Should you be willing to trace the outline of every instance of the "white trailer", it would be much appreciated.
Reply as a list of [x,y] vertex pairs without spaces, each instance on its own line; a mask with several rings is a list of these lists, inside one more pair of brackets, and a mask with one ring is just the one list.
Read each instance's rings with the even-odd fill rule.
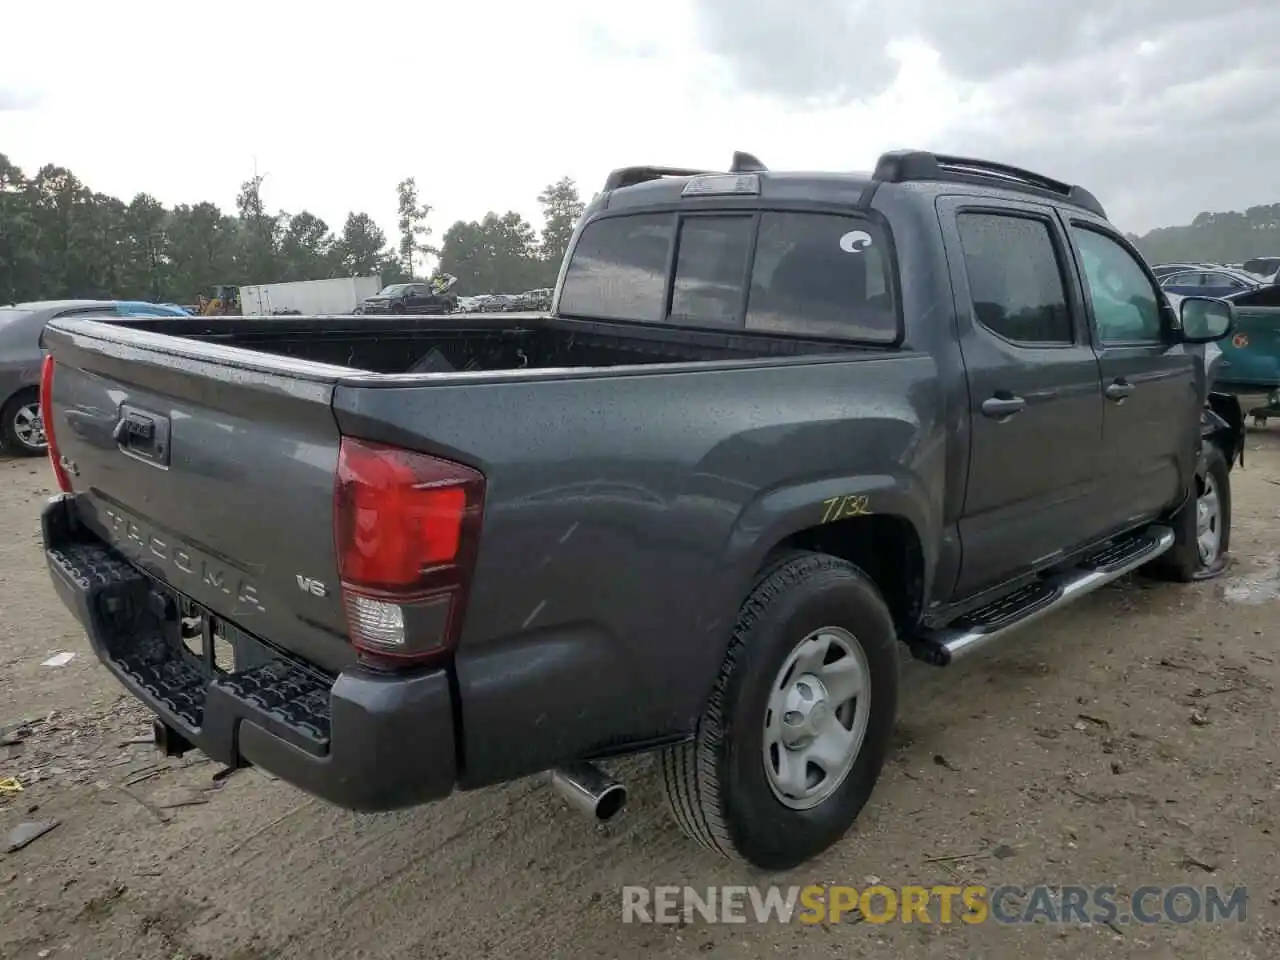
[[382,285],[379,276],[369,276],[242,286],[239,290],[242,314],[246,316],[261,316],[295,310],[304,315],[323,315],[350,314],[365,298],[377,294]]

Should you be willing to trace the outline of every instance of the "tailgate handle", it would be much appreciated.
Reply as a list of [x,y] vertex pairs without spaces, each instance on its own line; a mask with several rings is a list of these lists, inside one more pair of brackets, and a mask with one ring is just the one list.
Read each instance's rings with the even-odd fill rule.
[[120,419],[114,431],[114,437],[118,443],[123,443],[130,438],[134,441],[149,441],[154,440],[155,432],[155,424],[153,420],[140,414],[130,413]]
[[125,454],[159,466],[167,466],[169,462],[169,419],[165,417],[126,405],[121,408],[119,418],[113,430],[113,436],[120,450]]

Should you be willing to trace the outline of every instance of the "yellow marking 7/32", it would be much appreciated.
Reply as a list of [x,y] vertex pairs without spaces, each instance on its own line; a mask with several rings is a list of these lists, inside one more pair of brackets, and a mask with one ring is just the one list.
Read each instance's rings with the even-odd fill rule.
[[868,495],[845,495],[829,498],[823,501],[824,511],[820,522],[825,524],[846,518],[871,515]]

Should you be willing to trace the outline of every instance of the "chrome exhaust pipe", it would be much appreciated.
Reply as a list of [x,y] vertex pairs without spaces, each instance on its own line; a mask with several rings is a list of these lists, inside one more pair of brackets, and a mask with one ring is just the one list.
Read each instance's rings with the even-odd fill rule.
[[551,782],[556,791],[574,808],[600,822],[609,820],[624,807],[627,797],[626,788],[593,763],[582,762],[555,769],[551,773]]

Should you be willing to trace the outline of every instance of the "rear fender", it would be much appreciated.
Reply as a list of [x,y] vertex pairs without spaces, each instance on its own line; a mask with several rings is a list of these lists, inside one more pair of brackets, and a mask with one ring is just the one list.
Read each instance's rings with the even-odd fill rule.
[[[712,619],[717,624],[732,624],[744,599],[749,595],[770,556],[797,539],[798,535],[857,518],[892,517],[905,521],[915,532],[921,548],[923,567],[923,596],[930,596],[938,549],[940,522],[922,483],[917,477],[886,474],[818,480],[772,490],[761,495],[742,511],[731,533],[727,550],[723,591],[718,605],[719,615]],[[727,645],[730,630],[720,629]]]

